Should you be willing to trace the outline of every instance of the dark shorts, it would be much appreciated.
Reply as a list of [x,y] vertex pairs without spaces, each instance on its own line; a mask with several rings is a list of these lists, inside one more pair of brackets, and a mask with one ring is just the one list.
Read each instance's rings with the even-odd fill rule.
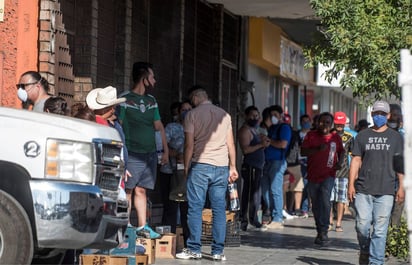
[[136,186],[144,188],[153,190],[155,186],[156,181],[157,161],[157,156],[156,152],[150,153],[135,153],[129,152],[127,167],[128,171],[130,172],[132,176],[127,178],[129,179],[125,183],[125,189],[134,189]]

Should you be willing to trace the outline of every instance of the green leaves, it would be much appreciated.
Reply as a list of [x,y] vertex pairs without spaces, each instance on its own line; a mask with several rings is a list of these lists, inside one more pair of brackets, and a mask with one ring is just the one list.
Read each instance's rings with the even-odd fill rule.
[[310,4],[321,21],[322,34],[317,34],[311,47],[304,47],[304,53],[308,61],[307,65],[327,64],[334,62],[334,68],[326,73],[327,80],[337,75],[339,71],[343,71],[346,75],[340,82],[342,90],[351,87],[355,96],[368,100],[386,98],[392,95],[400,98],[400,90],[397,86],[397,75],[400,58],[399,51],[403,48],[412,48],[412,32],[411,11],[412,5],[410,0],[310,0]]
[[399,226],[389,226],[386,243],[386,254],[396,257],[399,259],[408,260],[409,256],[409,237],[407,224],[405,219],[403,217]]

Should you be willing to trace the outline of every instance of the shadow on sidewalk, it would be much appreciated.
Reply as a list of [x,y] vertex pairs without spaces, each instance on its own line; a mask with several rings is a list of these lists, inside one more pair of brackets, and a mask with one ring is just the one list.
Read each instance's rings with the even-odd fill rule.
[[[286,234],[279,232],[258,232],[241,235],[241,244],[245,246],[268,248],[300,249],[320,249],[314,244],[314,240],[316,235],[314,230],[313,236],[303,235],[298,235]],[[330,237],[330,241],[326,249],[330,251],[344,251],[348,249],[358,249],[358,244],[351,239],[341,238],[334,238]]]
[[[283,229],[275,230],[270,230],[263,232],[243,232],[241,235],[241,244],[245,246],[268,248],[293,249],[320,249],[314,243],[316,232],[313,219],[296,219],[286,223]],[[338,252],[345,251],[349,249],[354,250],[358,249],[356,234],[353,230],[349,229],[345,232],[339,234],[333,231],[328,232],[330,241],[325,248],[330,251]],[[344,226],[348,226],[348,221],[344,221]]]
[[352,265],[353,263],[341,261],[335,261],[337,260],[332,261],[328,259],[324,259],[311,257],[300,256],[296,258],[296,259],[307,264],[328,265],[334,264],[335,265]]

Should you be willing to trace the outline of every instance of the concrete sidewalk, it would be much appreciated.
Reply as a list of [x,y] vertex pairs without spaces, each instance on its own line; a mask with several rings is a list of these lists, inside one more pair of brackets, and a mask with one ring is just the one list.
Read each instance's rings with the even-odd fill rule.
[[[265,232],[242,232],[241,237],[241,247],[229,247],[225,248],[226,261],[222,263],[227,264],[322,264],[332,265],[333,264],[341,265],[358,264],[358,245],[354,228],[354,218],[344,218],[343,225],[344,232],[335,232],[334,230],[329,232],[330,243],[325,247],[318,247],[314,245],[314,241],[316,234],[313,217],[306,219],[294,219],[285,221],[285,227],[281,230],[269,230]],[[211,259],[209,245],[202,248],[203,259],[199,260],[156,259],[156,264],[166,264],[170,265],[179,264],[196,264],[200,265],[221,263],[212,261]],[[386,261],[387,265],[409,264],[409,263],[396,260],[395,258],[391,258]]]

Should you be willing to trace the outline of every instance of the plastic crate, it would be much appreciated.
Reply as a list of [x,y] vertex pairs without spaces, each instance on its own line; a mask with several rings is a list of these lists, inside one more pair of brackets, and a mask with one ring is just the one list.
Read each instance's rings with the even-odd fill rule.
[[[226,233],[225,246],[228,247],[240,247],[241,240],[240,235],[240,222],[238,221],[230,221],[226,223]],[[211,245],[213,241],[212,232],[212,223],[208,222],[202,222],[202,234],[201,239],[202,245]]]

